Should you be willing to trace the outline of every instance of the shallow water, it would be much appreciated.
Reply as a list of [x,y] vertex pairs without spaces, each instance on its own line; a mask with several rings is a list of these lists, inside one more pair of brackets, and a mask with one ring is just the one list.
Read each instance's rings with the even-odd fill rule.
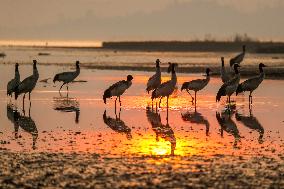
[[[219,78],[212,78],[206,89],[198,93],[196,111],[191,102],[188,94],[177,91],[169,100],[168,122],[167,120],[166,99],[162,101],[162,106],[158,111],[152,110],[150,97],[145,91],[145,84],[149,76],[153,74],[148,72],[112,71],[82,69],[79,79],[88,81],[70,84],[68,98],[64,87],[61,96],[58,92],[60,84],[53,84],[49,79],[47,83],[39,82],[32,94],[31,107],[27,97],[25,104],[25,112],[23,111],[22,96],[16,101],[6,97],[5,85],[10,78],[1,75],[0,108],[0,132],[1,148],[14,152],[89,152],[98,154],[104,157],[124,157],[156,155],[177,155],[181,156],[202,155],[246,155],[250,156],[259,155],[272,155],[283,154],[284,118],[283,119],[284,106],[283,97],[284,93],[283,80],[265,80],[254,93],[253,104],[250,115],[248,104],[248,94],[235,97],[237,107],[229,112],[225,107],[225,98],[220,104],[215,103],[215,95],[221,84]],[[102,98],[103,91],[112,83],[125,78],[128,73],[134,76],[133,84],[122,98],[121,111],[118,106],[115,112],[113,99],[104,104]],[[39,66],[40,80],[50,77],[56,73],[65,70],[69,70],[69,67],[49,66]],[[203,77],[199,75],[185,74],[178,74],[178,86],[188,80]],[[28,65],[20,65],[21,78],[24,78],[31,73],[32,66]],[[14,69],[12,65],[1,65],[1,70],[12,77]],[[20,125],[14,124],[14,119],[19,119],[23,121]],[[169,79],[169,74],[164,74],[163,80]],[[246,119],[250,121],[251,125],[245,126]]]

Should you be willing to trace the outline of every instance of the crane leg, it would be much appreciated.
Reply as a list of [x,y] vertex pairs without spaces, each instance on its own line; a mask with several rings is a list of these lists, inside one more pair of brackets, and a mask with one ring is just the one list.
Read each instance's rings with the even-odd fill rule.
[[121,105],[121,101],[120,96],[118,97],[119,99],[120,107]]
[[249,103],[252,104],[252,94],[250,92],[249,99]]
[[158,106],[156,101],[156,112],[158,112]]
[[206,126],[206,136],[209,136],[209,126]]
[[196,103],[196,90],[195,93],[195,98],[194,96],[195,100],[194,98],[195,101],[195,105]]
[[167,109],[168,107],[168,101],[169,97],[167,95]]
[[161,106],[161,101],[163,97],[161,97],[159,101],[159,109]]
[[25,95],[24,93],[23,100],[23,110],[24,108],[24,103],[25,99]]
[[31,106],[31,102],[30,100],[29,109],[29,116],[30,118]]
[[251,104],[249,104],[249,108],[250,118],[252,115],[252,109]]
[[169,96],[167,96],[167,116],[166,121],[167,119],[167,125],[168,123],[168,100]]
[[249,94],[249,106],[251,103],[250,104],[251,101],[251,96]]
[[120,106],[119,112],[119,116],[118,117],[120,121],[121,110],[121,108]]
[[115,115],[116,113],[116,104],[118,96],[117,98],[116,96],[115,103]]
[[192,103],[194,99],[192,95],[191,94],[188,89],[186,90],[191,97],[192,99]]
[[31,98],[31,92],[29,92],[29,102]]
[[60,88],[59,91],[60,92],[65,83],[63,83]]

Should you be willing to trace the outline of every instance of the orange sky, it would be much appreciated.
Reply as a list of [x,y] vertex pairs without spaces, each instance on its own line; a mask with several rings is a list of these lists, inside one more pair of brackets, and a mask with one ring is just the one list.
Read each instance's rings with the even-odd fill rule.
[[100,41],[109,40],[179,40],[202,39],[206,36],[210,35],[214,38],[219,39],[228,39],[237,33],[242,34],[246,33],[253,38],[268,40],[284,40],[284,27],[282,19],[284,15],[284,2],[280,0],[229,0],[154,0],[123,0],[119,1],[113,0],[86,0],[82,1],[72,0],[52,0],[48,1],[40,0],[13,1],[9,0],[1,0],[0,5],[1,9],[0,16],[0,39],[5,40],[9,39],[20,40],[71,40],[75,41],[80,40]]

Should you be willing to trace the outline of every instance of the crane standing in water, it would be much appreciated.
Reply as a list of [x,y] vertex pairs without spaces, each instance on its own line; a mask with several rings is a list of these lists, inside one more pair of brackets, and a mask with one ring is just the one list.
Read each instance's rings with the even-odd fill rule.
[[[194,99],[195,101],[195,105],[196,103],[196,95],[197,91],[199,91],[203,89],[205,87],[206,87],[210,80],[210,74],[209,74],[211,70],[208,67],[206,70],[206,78],[204,79],[199,79],[193,80],[189,82],[184,82],[181,88],[181,91],[185,89],[188,92],[192,99],[192,103],[193,101]],[[195,92],[195,97],[193,98],[191,94],[190,95],[189,91],[192,90]]]
[[20,79],[19,68],[18,70],[19,65],[17,62],[15,65],[15,75],[13,79],[8,82],[7,87],[7,95],[12,97],[12,95],[16,90],[16,89],[20,83]]
[[243,51],[239,54],[233,58],[231,59],[230,60],[230,64],[231,68],[234,64],[240,64],[243,60],[245,56],[246,52],[246,45],[243,45]]
[[53,82],[55,83],[56,81],[63,82],[63,83],[60,88],[59,91],[60,92],[62,88],[66,83],[67,85],[67,92],[68,90],[68,84],[73,81],[74,81],[75,77],[76,79],[77,77],[80,73],[80,65],[79,61],[76,61],[75,66],[76,66],[76,70],[72,72],[65,72],[59,73],[54,76]]
[[237,95],[242,92],[248,91],[250,92],[249,97],[249,104],[252,104],[252,93],[255,89],[259,88],[258,87],[262,82],[264,80],[265,74],[262,68],[267,66],[262,63],[260,63],[259,66],[259,72],[260,72],[258,76],[245,80],[245,81],[238,85],[238,87],[236,91],[236,95]]
[[30,76],[26,78],[16,87],[15,92],[15,97],[16,101],[17,99],[20,94],[24,94],[23,99],[23,107],[24,109],[24,105],[25,95],[27,93],[29,93],[29,101],[31,97],[31,93],[35,87],[37,83],[39,76],[39,74],[37,68],[37,61],[35,60],[33,60],[33,74]]

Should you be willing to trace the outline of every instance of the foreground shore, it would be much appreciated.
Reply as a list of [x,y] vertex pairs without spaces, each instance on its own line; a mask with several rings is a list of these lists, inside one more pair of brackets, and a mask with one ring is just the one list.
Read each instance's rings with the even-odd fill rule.
[[239,156],[230,156],[218,155],[207,157],[202,156],[176,157],[165,157],[159,156],[123,158],[103,158],[96,154],[81,153],[13,153],[1,150],[0,169],[1,170],[0,183],[0,188],[33,188],[44,187],[77,188],[182,188],[186,187],[203,188],[284,188],[284,156],[257,156],[253,157]]

